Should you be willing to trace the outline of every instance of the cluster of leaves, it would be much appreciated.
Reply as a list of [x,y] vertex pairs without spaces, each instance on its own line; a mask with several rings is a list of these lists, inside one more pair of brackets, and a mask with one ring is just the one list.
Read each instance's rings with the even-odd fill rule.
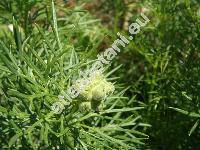
[[[198,140],[200,136],[199,124],[200,112],[200,77],[200,44],[200,8],[197,0],[169,0],[165,1],[145,0],[141,1],[117,0],[83,1],[73,1],[73,8],[61,2],[55,7],[51,0],[2,0],[0,4],[0,118],[0,149],[12,148],[17,149],[113,149],[161,149],[189,149],[194,150],[200,147]],[[118,31],[129,36],[124,26],[125,21],[134,22],[139,16],[141,11],[145,13],[150,20],[150,24],[142,28],[140,32],[126,48],[121,48],[121,52],[112,65],[113,69],[104,76],[111,82],[119,78],[118,82],[124,83],[127,88],[123,89],[121,84],[115,84],[116,92],[101,103],[103,109],[98,112],[94,110],[83,112],[79,109],[82,102],[79,98],[73,100],[72,104],[60,114],[54,114],[51,110],[52,104],[57,101],[60,92],[66,90],[74,79],[78,77],[79,71],[90,66],[92,59],[96,59],[97,53],[115,40]],[[90,14],[101,19],[103,24],[109,27],[109,31],[100,25],[100,20],[92,18]],[[132,14],[127,20],[126,14]],[[84,10],[81,6],[85,7],[90,13]]]
[[[142,6],[146,10],[145,14],[150,18],[151,22],[148,26],[144,27],[131,43],[128,48],[124,49],[116,64],[121,63],[125,66],[117,73],[122,82],[127,82],[132,87],[125,93],[130,97],[134,97],[138,102],[140,104],[146,107],[146,111],[142,110],[143,117],[152,127],[147,129],[147,134],[151,137],[147,144],[153,149],[199,149],[200,146],[198,140],[200,136],[199,124],[200,110],[199,100],[200,100],[200,49],[200,24],[199,20],[200,16],[200,8],[197,0],[174,0],[160,1],[148,0],[143,3]],[[131,22],[135,21],[139,14],[137,15],[132,15]]]
[[[133,107],[133,100],[123,96],[127,88],[123,90],[120,86],[116,85],[116,89],[122,92],[116,92],[103,102],[103,110],[99,112],[92,111],[86,112],[80,112],[79,108],[80,100],[75,98],[73,103],[60,114],[55,114],[51,109],[52,104],[58,100],[58,95],[69,87],[73,79],[72,77],[77,75],[81,68],[87,67],[92,62],[87,60],[95,57],[97,53],[97,48],[102,40],[106,30],[102,29],[98,20],[93,19],[88,13],[78,6],[72,9],[61,6],[55,6],[53,1],[45,0],[5,0],[0,2],[0,31],[0,109],[0,149],[7,149],[72,149],[136,149],[145,143],[141,142],[149,136],[136,130],[150,125],[140,122],[142,117],[136,112],[144,107]],[[60,10],[63,16],[56,17]],[[116,69],[107,74],[111,74]]]

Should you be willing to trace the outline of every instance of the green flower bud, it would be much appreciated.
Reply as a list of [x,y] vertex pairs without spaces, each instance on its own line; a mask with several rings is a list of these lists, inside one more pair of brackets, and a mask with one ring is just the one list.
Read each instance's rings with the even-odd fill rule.
[[[89,101],[95,100],[96,101],[100,101],[106,98],[110,93],[114,92],[114,85],[110,82],[106,81],[106,79],[104,75],[99,72],[96,72],[94,75],[89,78],[88,79],[89,82],[88,83],[80,92],[81,98],[82,96],[84,100]],[[78,87],[78,88],[82,86],[80,82],[78,82],[80,83],[75,85]]]

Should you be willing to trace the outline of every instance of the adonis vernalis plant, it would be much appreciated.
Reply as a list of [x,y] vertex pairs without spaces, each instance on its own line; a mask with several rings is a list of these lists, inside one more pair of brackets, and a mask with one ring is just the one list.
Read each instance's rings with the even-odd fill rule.
[[[128,88],[122,89],[119,85],[110,83],[112,79],[107,76],[116,70],[106,73],[97,76],[85,90],[81,93],[80,97],[75,98],[69,106],[65,107],[61,114],[55,114],[51,108],[52,104],[59,100],[58,95],[69,87],[77,76],[80,69],[88,67],[97,53],[97,48],[103,37],[106,32],[101,26],[98,20],[93,19],[90,15],[79,6],[65,9],[61,5],[56,8],[53,1],[46,0],[42,1],[30,0],[26,1],[18,0],[6,0],[0,2],[0,9],[5,15],[1,15],[0,24],[1,31],[0,36],[0,118],[0,149],[7,149],[75,149],[136,149],[143,145],[143,140],[149,137],[143,133],[136,131],[138,127],[145,127],[149,125],[139,122],[141,117],[136,111],[144,107],[128,107],[132,100],[122,95]],[[65,15],[61,16],[57,15],[60,11]],[[114,87],[116,89],[113,94]]]

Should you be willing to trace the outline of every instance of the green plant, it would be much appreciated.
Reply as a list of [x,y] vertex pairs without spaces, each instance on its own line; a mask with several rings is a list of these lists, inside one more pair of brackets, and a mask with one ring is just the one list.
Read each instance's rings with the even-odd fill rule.
[[[0,2],[0,9],[6,16],[1,17],[0,26],[2,30],[0,41],[0,121],[0,148],[3,149],[96,149],[136,149],[143,145],[143,139],[149,138],[146,134],[136,131],[138,127],[142,128],[150,125],[140,123],[141,116],[136,112],[144,107],[128,107],[133,100],[123,96],[127,88],[122,90],[119,85],[115,84],[116,92],[101,103],[103,108],[100,112],[90,111],[83,112],[79,110],[81,102],[78,98],[73,100],[73,103],[60,114],[55,114],[51,109],[52,104],[58,100],[58,96],[60,92],[67,89],[74,79],[78,77],[78,73],[80,70],[88,67],[96,56],[97,52],[97,48],[106,30],[102,29],[98,21],[93,19],[88,13],[78,6],[73,9],[64,9],[60,6],[57,6],[57,10],[62,11],[66,17],[57,17],[54,3],[48,0],[42,1],[31,0],[27,1],[19,0],[6,0]],[[11,24],[13,27],[13,32],[7,28],[6,24]],[[106,77],[107,81],[113,79]],[[107,74],[111,74],[112,71]]]
[[[188,1],[189,0],[182,1],[178,0],[160,1],[149,0],[144,3],[142,7],[146,9],[146,14],[151,20],[149,25],[143,29],[141,33],[137,35],[133,41],[127,49],[124,49],[116,64],[121,63],[125,65],[121,70],[117,72],[118,76],[123,76],[120,82],[127,82],[132,87],[126,93],[127,96],[134,97],[139,104],[146,107],[146,111],[142,110],[141,112],[143,117],[153,127],[146,130],[151,139],[147,141],[152,149],[199,149],[199,143],[197,139],[199,138],[199,96],[200,91],[199,80],[200,65],[199,44],[200,39],[199,36],[200,31],[199,20],[199,10],[200,8],[196,0]],[[133,20],[137,19],[137,15],[133,15]],[[185,116],[179,113],[177,112],[182,112]]]

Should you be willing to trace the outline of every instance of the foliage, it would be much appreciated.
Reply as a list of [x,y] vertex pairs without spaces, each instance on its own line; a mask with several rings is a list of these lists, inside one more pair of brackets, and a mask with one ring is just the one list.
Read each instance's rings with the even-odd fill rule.
[[[198,140],[200,135],[199,128],[199,115],[200,111],[199,106],[200,90],[199,92],[200,55],[199,49],[200,37],[199,39],[200,31],[199,12],[200,8],[197,1],[182,1],[178,0],[160,1],[149,0],[144,3],[142,7],[146,10],[146,14],[150,19],[150,25],[143,29],[136,37],[128,49],[124,49],[117,62],[125,66],[118,72],[119,76],[123,76],[120,82],[127,82],[131,87],[127,94],[130,97],[135,97],[139,104],[146,106],[146,111],[141,111],[143,117],[148,123],[152,125],[152,128],[148,128],[146,133],[151,137],[147,142],[152,149],[199,149],[200,146]],[[137,15],[133,15],[131,21],[134,21],[137,17]],[[185,116],[179,113],[182,112]]]
[[[97,49],[106,30],[101,28],[99,21],[92,18],[90,14],[77,5],[75,8],[65,8],[61,6],[54,7],[54,2],[49,1],[31,0],[27,1],[19,0],[6,0],[0,2],[0,8],[3,13],[0,26],[1,30],[0,51],[0,121],[0,145],[1,149],[114,149],[136,149],[145,143],[141,142],[149,136],[136,130],[139,127],[149,126],[140,122],[141,116],[136,112],[144,107],[129,107],[130,99],[122,95],[127,90],[116,84],[116,92],[101,103],[103,109],[98,112],[93,110],[82,112],[79,108],[82,101],[78,98],[74,99],[72,104],[64,109],[61,114],[55,114],[51,109],[52,104],[58,100],[58,95],[63,91],[67,89],[78,76],[80,70],[89,67],[97,53]],[[105,71],[106,80],[113,80],[107,77]],[[11,25],[10,30],[6,25]],[[114,71],[108,72],[110,74]]]
[[[200,50],[200,8],[198,0],[144,0],[140,1],[134,0],[72,0],[66,3],[56,0],[55,5],[49,0],[2,0],[0,4],[0,104],[0,149],[7,149],[100,149],[146,149],[165,150],[172,149],[198,150],[200,145],[198,140],[200,136],[199,124],[200,114]],[[106,67],[104,74],[98,83],[94,82],[95,87],[87,89],[86,97],[90,95],[90,99],[94,100],[89,93],[95,89],[96,95],[102,92],[106,86],[101,86],[100,82],[115,86],[115,92],[105,99],[101,99],[93,109],[88,101],[83,101],[81,97],[75,98],[70,106],[67,106],[61,114],[54,114],[51,109],[52,104],[58,100],[58,95],[69,87],[79,76],[79,72],[91,66],[98,54],[106,49],[117,38],[117,31],[128,37],[127,25],[133,22],[139,17],[142,11],[147,16],[151,22],[138,33],[127,47],[123,48],[111,65]],[[101,95],[97,97],[105,97]]]

